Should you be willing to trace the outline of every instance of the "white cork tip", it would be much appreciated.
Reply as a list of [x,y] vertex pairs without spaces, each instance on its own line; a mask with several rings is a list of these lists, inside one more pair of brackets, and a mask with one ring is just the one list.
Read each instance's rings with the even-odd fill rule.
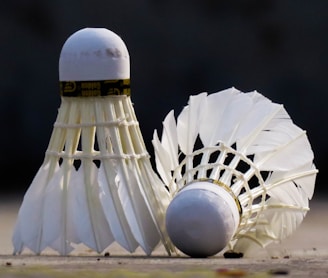
[[204,181],[200,181],[187,186],[178,193],[171,202],[167,210],[166,217],[166,225],[167,231],[172,241],[178,249],[187,255],[193,257],[207,257],[212,256],[223,250],[231,239],[237,229],[239,222],[239,214],[238,207],[234,199],[224,188],[212,183]]
[[60,81],[81,81],[130,79],[130,67],[129,54],[126,46],[122,39],[115,33],[105,28],[84,28],[74,33],[67,39],[62,48],[59,61],[59,77]]

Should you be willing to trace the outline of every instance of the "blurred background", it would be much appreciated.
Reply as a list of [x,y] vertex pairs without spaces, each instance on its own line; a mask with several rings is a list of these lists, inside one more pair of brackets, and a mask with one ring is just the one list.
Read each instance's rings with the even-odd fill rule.
[[162,121],[167,113],[173,108],[177,115],[186,103],[189,95],[206,91],[210,93],[234,86],[241,91],[257,90],[274,101],[283,104],[296,124],[306,130],[315,154],[315,162],[320,172],[317,179],[315,197],[328,197],[324,173],[328,170],[327,158],[328,152],[327,129],[328,110],[327,106],[328,94],[327,86],[328,62],[328,0],[322,0],[275,0],[254,0],[232,1],[208,0],[141,0],[137,1],[125,0],[58,0],[54,1],[38,0],[0,0],[0,58],[2,66],[0,70],[0,116],[2,120],[0,141],[1,147],[0,164],[1,174],[0,195],[19,194],[23,196],[43,160],[60,104],[58,77],[58,60],[62,45],[71,34],[85,27],[105,27],[120,35],[129,49],[131,64],[132,98],[147,148],[151,155],[153,151],[151,143],[153,129],[162,129]]

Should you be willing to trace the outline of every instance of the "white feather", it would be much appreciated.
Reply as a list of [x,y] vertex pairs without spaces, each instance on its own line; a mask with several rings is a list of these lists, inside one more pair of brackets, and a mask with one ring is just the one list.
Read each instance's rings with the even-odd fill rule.
[[172,111],[168,113],[163,122],[163,131],[161,140],[163,147],[168,153],[168,160],[170,164],[170,166],[169,166],[171,170],[175,169],[178,165],[179,164],[178,157],[178,137],[177,132],[176,123],[173,110]]
[[[109,227],[100,203],[99,196],[98,169],[93,161],[95,138],[96,129],[95,125],[91,126],[88,126],[89,123],[95,121],[95,107],[85,102],[80,104],[80,108],[83,112],[81,115],[81,124],[87,125],[81,129],[81,144],[82,152],[86,157],[80,160],[82,165],[78,169],[75,181],[80,188],[76,188],[81,192],[76,192],[80,198],[79,210],[74,216],[77,231],[82,243],[94,250],[100,253],[114,241],[113,236]],[[71,180],[71,187],[73,184]]]
[[[293,168],[297,168],[313,160],[313,153],[311,149],[310,145],[305,133],[301,133],[298,137],[289,139],[289,142],[276,147],[275,150],[270,153],[260,153],[255,156],[255,163],[258,163],[261,170],[272,170],[281,171],[292,170]],[[286,157],[293,157],[293,159],[286,159]],[[303,149],[308,151],[299,151]]]
[[[118,172],[117,181],[119,189],[119,195],[122,203],[126,205],[125,213],[135,238],[146,254],[149,255],[157,245],[160,238],[155,225],[154,220],[148,208],[147,200],[143,194],[143,186],[140,179],[143,173],[141,174],[137,159],[133,157],[122,164],[122,160],[118,162]],[[138,144],[140,141],[140,134],[135,131],[131,126],[130,130],[127,126],[123,125],[119,127],[121,145],[116,145],[122,154],[126,153],[134,155],[137,149],[142,148]],[[124,109],[128,104],[123,101],[116,104],[116,110],[118,117],[125,117]],[[129,113],[127,120],[133,120],[131,113]]]
[[178,117],[177,124],[177,135],[179,146],[183,153],[187,155],[192,153],[196,139],[198,135],[201,117],[201,109],[204,101],[208,93],[202,93],[195,96],[190,96],[189,101],[189,106],[184,107],[184,108]]
[[256,147],[259,145],[253,142],[254,139],[259,140],[258,138],[259,134],[265,130],[267,125],[277,114],[281,110],[281,106],[273,103],[269,100],[262,96],[261,98],[257,92],[256,92],[246,94],[253,102],[251,110],[243,115],[243,120],[238,129],[236,136],[237,149],[241,151],[246,151],[246,154],[255,153],[251,147]]
[[[45,247],[44,240],[47,236],[43,230],[44,226],[43,220],[46,203],[47,193],[49,184],[52,179],[57,176],[60,169],[58,165],[58,158],[48,154],[46,154],[44,161],[25,195],[18,214],[17,223],[15,228],[13,237],[14,253],[21,253],[24,247],[28,248],[36,254],[40,254]],[[60,128],[54,128],[48,147],[49,152],[58,153],[64,149],[66,132]],[[72,109],[71,108],[71,103],[63,100],[62,105],[59,110],[56,122],[61,122],[65,123],[69,121]],[[31,221],[33,221],[33,225],[31,225]]]
[[[105,111],[105,114],[97,114],[97,121],[101,122],[103,116],[105,121],[114,122],[115,118],[124,119],[128,122],[132,122],[131,127],[124,123],[116,126],[112,125],[105,128],[99,138],[108,138],[106,134],[110,134],[110,140],[99,143],[100,151],[104,156],[111,154],[117,154],[118,158],[115,163],[115,169],[116,175],[114,183],[117,189],[117,195],[122,206],[126,219],[134,238],[147,255],[150,255],[153,250],[158,244],[161,238],[162,234],[158,225],[159,216],[156,212],[156,205],[162,202],[159,197],[151,199],[152,188],[154,185],[149,183],[143,176],[149,175],[153,172],[151,168],[142,171],[141,164],[148,164],[147,159],[138,158],[137,154],[145,150],[140,132],[135,126],[136,120],[133,112],[132,105],[129,98],[115,98],[109,106],[96,109],[96,111]],[[123,242],[122,245],[129,246],[131,242]],[[131,156],[131,158],[125,160],[125,156]],[[110,189],[110,193],[113,194],[114,190]],[[130,241],[129,236],[124,237]],[[160,196],[157,193],[152,196]],[[108,183],[112,187],[112,183]],[[109,163],[107,166],[106,167],[110,167]],[[107,178],[108,182],[111,179]]]
[[[38,254],[43,250],[40,245],[41,241],[42,221],[42,217],[44,209],[44,201],[45,189],[47,185],[49,166],[49,162],[41,166],[33,180],[25,195],[21,206],[19,210],[17,222],[15,227],[13,236],[14,254],[18,254],[22,252],[24,247],[25,246],[34,252]],[[57,166],[55,173],[60,169]]]
[[[115,182],[115,175],[113,174],[107,173],[103,165],[100,165],[99,174],[99,185],[101,189],[100,194],[100,200],[110,228],[114,236],[116,242],[120,244],[124,248],[131,253],[135,251],[138,246],[138,244],[133,235],[125,215],[124,210],[118,196],[118,190],[117,186]],[[106,169],[110,169],[112,167],[106,167]]]
[[[73,236],[68,233],[74,229],[70,227],[72,222],[67,212],[68,205],[69,201],[68,196],[68,189],[70,185],[71,174],[75,169],[73,164],[74,162],[73,156],[76,152],[81,134],[81,128],[74,128],[72,129],[68,129],[65,135],[65,148],[64,150],[65,156],[58,172],[49,180],[45,197],[45,205],[43,217],[42,243],[43,243],[45,247],[48,246],[59,252],[62,255],[66,255],[72,251],[73,247],[71,246],[72,240],[76,238],[74,234]],[[71,102],[69,105],[69,113],[67,119],[67,123],[70,125],[76,123],[80,117],[80,112],[81,114],[79,103],[75,102]],[[53,218],[49,216],[53,214]]]
[[131,192],[131,204],[133,209],[133,213],[131,210],[126,210],[127,218],[132,228],[132,231],[136,239],[141,247],[147,255],[150,255],[154,248],[158,245],[160,238],[157,228],[148,206],[145,201],[146,197],[140,189],[140,181],[136,180],[138,176],[133,173],[137,170],[128,168],[129,180],[129,184]]
[[[168,149],[164,147],[165,146],[161,144],[157,133],[155,129],[153,136],[152,144],[153,144],[155,152],[155,159],[157,170],[162,179],[165,184],[170,185],[171,177],[171,172],[174,168],[171,163],[172,161],[169,154]],[[170,191],[175,191],[175,188],[170,188]]]
[[[218,118],[220,124],[212,124],[212,130],[214,139],[210,140],[215,143],[219,141],[224,142],[230,145],[236,142],[236,137],[239,127],[243,120],[245,116],[251,113],[252,106],[253,104],[251,99],[245,94],[240,94],[236,95],[234,90],[233,93],[228,94],[225,96],[229,99],[224,102],[226,103],[216,102],[210,98],[211,94],[208,98],[208,103],[210,103],[213,109],[206,109],[209,116],[205,119],[203,119],[202,124],[203,126],[203,121],[215,123],[217,119],[210,116],[216,110],[223,110],[221,117],[223,118]],[[204,137],[202,134],[202,129],[199,130],[201,138],[207,137],[206,133]],[[238,113],[235,112],[238,111]]]
[[[128,170],[134,175],[132,177],[138,185],[138,190],[135,196],[140,193],[140,200],[134,200],[139,208],[138,214],[141,219],[140,223],[144,230],[143,231],[147,245],[145,247],[141,246],[148,255],[156,248],[160,239],[169,255],[173,249],[165,230],[164,221],[164,213],[170,199],[171,199],[163,184],[158,178],[152,169],[140,129],[134,124],[130,128],[124,127],[121,129],[122,135],[122,140],[127,152],[133,155],[132,159],[128,160],[129,164]],[[126,112],[126,120],[136,124],[137,121],[130,98],[125,98],[119,107],[118,114],[122,116],[125,110]],[[138,159],[139,154],[144,154],[139,158]],[[126,139],[130,137],[130,141]]]
[[[233,88],[215,94],[209,95],[207,98],[206,104],[203,109],[204,116],[202,116],[199,132],[200,137],[203,143],[204,147],[213,146],[220,142],[223,142],[228,145],[231,145],[236,142],[237,138],[236,138],[238,130],[240,126],[240,122],[244,119],[245,115],[249,114],[253,104],[251,99],[245,94],[240,94],[240,91]],[[211,178],[215,179],[220,170],[219,166],[212,170]],[[205,151],[203,155],[201,164],[205,164],[209,157],[208,151]],[[227,153],[223,150],[220,154],[217,161],[221,163],[224,159]],[[204,170],[199,172],[198,178],[204,178],[205,174]],[[240,113],[235,113],[236,109]]]
[[47,185],[47,187],[44,199],[44,204],[42,222],[42,231],[41,250],[42,250],[49,246],[60,253],[62,255],[66,255],[74,249],[71,245],[72,239],[69,233],[71,222],[68,218],[66,206],[67,206],[68,196],[68,186],[70,178],[70,174],[65,174],[62,166],[55,174]]
[[114,240],[113,236],[101,206],[99,198],[99,187],[97,179],[98,175],[98,170],[94,163],[87,164],[86,162],[82,162],[82,164],[78,171],[71,172],[72,174],[69,189],[69,203],[71,207],[67,212],[72,214],[71,220],[74,224],[74,228],[78,237],[80,242],[99,253],[109,246]]
[[[312,198],[314,191],[314,186],[316,175],[313,174],[317,172],[314,166],[311,162],[298,168],[293,169],[289,171],[283,171],[285,172],[278,171],[272,172],[269,176],[266,181],[266,187],[269,189],[268,194],[275,199],[285,203],[289,203],[290,199],[299,197],[303,197],[305,202],[308,203],[308,200]],[[291,190],[297,190],[302,191],[295,195]],[[285,184],[289,184],[289,186],[285,186]],[[299,204],[301,202],[296,202]]]
[[166,210],[171,200],[171,195],[168,191],[164,186],[162,182],[156,174],[151,170],[152,168],[149,160],[144,159],[145,161],[139,164],[142,173],[141,178],[141,184],[152,184],[152,187],[143,187],[143,194],[142,194],[147,201],[146,203],[156,228],[158,234],[168,254],[171,255],[175,248],[170,240],[165,227],[165,216]]
[[[205,99],[203,109],[202,107],[203,114],[199,128],[199,134],[201,139],[204,146],[212,146],[216,145],[219,141],[223,141],[225,134],[229,134],[229,138],[232,130],[229,130],[235,126],[227,123],[229,119],[227,119],[225,114],[229,109],[229,105],[236,99],[238,99],[238,93],[239,91],[234,88],[231,88],[216,94],[211,94]],[[215,122],[215,125],[212,123]]]
[[[119,196],[119,190],[117,182],[118,166],[114,160],[104,160],[100,165],[98,180],[101,191],[100,192],[100,200],[108,223],[115,239],[121,246],[130,252],[134,252],[138,245],[138,244],[134,237],[128,222],[124,211],[126,203],[130,201],[125,201],[122,203]],[[114,140],[110,140],[110,134],[116,134],[115,127],[110,127],[100,126],[96,129],[100,153],[104,156],[111,154],[113,155],[112,143],[117,144]],[[108,120],[106,116],[102,111],[106,111],[106,109],[101,101],[97,102],[96,101],[95,114],[97,122],[104,122]],[[127,193],[124,198],[128,198]],[[124,189],[120,188],[121,192]]]

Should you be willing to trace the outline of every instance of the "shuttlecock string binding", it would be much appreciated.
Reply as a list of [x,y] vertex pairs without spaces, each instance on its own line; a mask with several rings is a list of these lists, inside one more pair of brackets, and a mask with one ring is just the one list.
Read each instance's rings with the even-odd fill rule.
[[[138,192],[134,191],[136,187],[146,183],[142,179],[147,176],[145,171],[141,171],[139,165],[146,161],[137,161],[136,157],[132,155],[130,160],[126,161],[129,168],[123,169],[126,168],[122,166],[123,171],[127,171],[124,176],[130,177],[130,181],[126,181],[128,187],[130,185],[130,192],[133,192],[133,198],[132,195],[130,199],[134,201],[134,210],[141,210],[136,215],[144,218],[147,216],[152,218],[153,216],[148,214],[150,213],[146,207],[140,207],[143,202],[141,202],[136,198],[143,198]],[[135,136],[137,133],[135,129],[131,126],[121,125],[116,131],[119,135],[120,141],[115,142],[115,146],[114,144],[115,138],[112,143],[114,148],[120,148],[122,143],[122,148],[126,150],[125,153],[135,154],[135,148],[136,151],[144,149],[142,145],[138,145],[140,138]],[[141,241],[143,237],[142,233],[147,235],[147,237],[154,240],[150,235],[157,235],[157,227],[154,226],[152,227],[148,224],[147,228],[142,231],[140,231],[138,236],[140,241]],[[115,105],[116,110],[112,110],[117,113],[117,117],[121,117],[123,115],[124,107],[129,107],[128,103],[125,102]],[[144,219],[140,218],[135,220],[135,225],[139,224],[144,225],[147,223],[143,223]],[[147,243],[152,250],[156,245],[156,239],[155,241]],[[127,109],[126,115],[131,118],[131,109]],[[142,190],[143,194],[147,190]],[[133,230],[138,229],[135,226]],[[136,180],[132,179],[137,176]],[[149,249],[144,251],[149,252]]]
[[[150,190],[143,186],[160,182],[157,177],[150,174],[151,166],[148,159],[150,155],[146,152],[138,128],[138,123],[135,117],[131,112],[132,106],[130,98],[124,97],[84,99],[75,100],[64,97],[54,128],[42,169],[47,169],[48,175],[43,187],[47,202],[40,205],[47,208],[43,215],[47,215],[53,209],[54,218],[43,219],[43,223],[40,229],[38,242],[40,246],[30,248],[39,254],[47,245],[63,254],[67,254],[73,250],[72,244],[83,243],[98,252],[102,251],[106,248],[115,240],[127,250],[133,252],[140,245],[148,255],[158,244],[158,236],[159,232],[169,253],[173,248],[163,232],[163,225],[159,219],[164,211],[154,191],[158,190],[163,200],[167,199],[167,193],[164,189],[157,188]],[[61,203],[56,204],[50,200],[46,191],[50,191],[48,184],[54,184],[51,193],[58,192],[52,196],[54,200],[57,196]],[[79,216],[81,207],[84,203],[84,217]],[[84,187],[83,191],[75,184],[78,180]],[[51,234],[47,238],[43,238],[43,234]],[[38,183],[40,178],[36,177],[34,182]],[[147,201],[148,206],[143,202],[144,197]],[[62,229],[52,229],[54,225]],[[16,250],[15,253],[19,253],[23,250]],[[151,208],[155,208],[155,212],[151,212]],[[55,188],[56,183],[61,184]],[[61,181],[56,178],[60,177]]]
[[194,181],[208,179],[215,180],[229,187],[241,204],[242,212],[240,223],[229,244],[229,248],[244,252],[255,244],[263,247],[274,241],[279,241],[290,235],[302,221],[309,208],[308,203],[313,194],[315,179],[317,171],[313,163],[313,154],[305,132],[293,123],[283,106],[272,102],[257,92],[244,93],[232,88],[213,94],[203,93],[190,97],[188,105],[184,108],[178,117],[176,123],[172,111],[168,114],[163,123],[163,134],[160,142],[156,130],[154,133],[153,142],[156,158],[156,166],[160,175],[171,191],[173,197],[180,191]]
[[[124,208],[120,200],[120,194],[124,188],[122,187],[118,191],[118,181],[116,173],[119,166],[115,162],[115,160],[105,159],[100,166],[99,177],[100,186],[102,190],[101,197],[101,201],[110,226],[117,242],[127,250],[133,252],[138,246],[138,244],[134,237],[124,212]],[[97,129],[97,135],[99,148],[102,156],[109,158],[113,155],[115,150],[113,144],[117,144],[117,139],[111,140],[110,134],[116,134],[117,130],[114,126],[110,125],[107,127],[100,125]],[[113,122],[112,117],[101,111],[106,111],[103,106],[103,103],[97,101],[96,108],[96,117],[99,122]],[[115,148],[119,151],[121,148]],[[117,155],[121,156],[122,152]]]
[[[156,186],[158,187],[143,188],[142,193],[144,197],[147,201],[146,203],[149,207],[148,208],[154,221],[157,231],[160,236],[166,250],[169,255],[173,250],[174,252],[174,247],[170,241],[166,232],[164,223],[165,213],[165,208],[169,205],[168,193],[164,186],[160,187]],[[140,174],[136,175],[141,179],[140,184],[143,185],[151,184],[153,185],[157,184],[161,184],[161,182],[157,175],[154,175],[150,161],[146,155],[137,160],[133,160],[135,167]],[[130,145],[134,147],[134,152],[141,153],[146,149],[142,136],[140,129],[134,128],[130,126],[131,139],[131,143]],[[134,110],[131,103],[127,102],[123,102],[123,106],[130,120],[136,122],[136,116]],[[159,206],[159,199],[161,204]]]
[[[111,160],[105,168],[107,169],[116,168],[120,175],[114,181],[113,186],[118,187],[118,195],[112,199],[120,198],[123,204],[127,204],[119,212],[127,215],[127,224],[122,218],[120,220],[125,228],[115,233],[119,239],[118,242],[120,243],[131,252],[137,247],[136,242],[140,243],[148,255],[158,243],[157,238],[157,234],[153,227],[150,226],[148,218],[150,218],[149,211],[143,204],[139,190],[142,181],[134,180],[134,176],[138,176],[143,174],[138,167],[137,160],[143,157],[149,158],[148,153],[140,153],[136,154],[134,150],[133,141],[137,141],[132,139],[128,129],[139,125],[135,120],[131,121],[126,118],[122,121],[115,121],[115,119],[123,119],[127,114],[123,109],[123,103],[127,102],[126,97],[117,97],[110,101],[107,112],[103,103],[96,101],[96,105],[103,105],[102,109],[94,109],[93,113],[97,113],[97,111],[104,111],[103,116],[107,115],[109,117],[103,119],[110,124],[107,131],[100,114],[85,115],[85,121],[82,119],[82,126],[86,125],[89,126],[89,119],[95,118],[94,127],[82,127],[82,152],[77,152],[75,158],[83,161],[85,177],[89,177],[88,169],[92,168],[95,169],[95,165],[93,161],[98,160],[101,165],[105,159]],[[93,148],[95,142],[88,142],[84,143],[83,138],[95,138],[95,126],[99,126],[99,130],[104,129],[103,134],[99,134],[99,138],[106,138],[105,142],[99,143],[100,151],[95,152]],[[132,230],[133,234],[136,239],[131,239],[132,232],[126,232]],[[131,234],[123,236],[126,239],[122,242],[122,234]],[[86,137],[83,136],[83,132],[91,132],[91,134],[84,134]],[[126,228],[128,223],[131,228]],[[148,242],[143,239],[148,237]],[[149,242],[150,232],[152,236]],[[121,207],[117,202],[116,206]],[[112,149],[112,153],[107,151]],[[107,177],[108,181],[113,181]],[[91,184],[85,186],[89,188]],[[143,225],[148,225],[145,229]],[[69,137],[66,140],[71,141]],[[83,152],[83,156],[79,155]]]

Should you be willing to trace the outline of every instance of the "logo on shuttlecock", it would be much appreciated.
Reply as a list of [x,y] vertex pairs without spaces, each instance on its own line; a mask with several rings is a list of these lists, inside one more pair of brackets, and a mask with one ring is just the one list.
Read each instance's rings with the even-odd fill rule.
[[61,95],[63,95],[71,93],[75,91],[76,89],[76,82],[74,81],[69,81],[65,82],[60,82],[60,87]]
[[104,81],[104,84],[107,89],[107,95],[130,95],[130,79],[125,79],[121,80],[110,80]]
[[125,95],[130,96],[130,79],[120,79],[116,80],[111,80],[89,81],[60,81],[60,92],[61,96],[70,97],[97,97],[95,96]]

